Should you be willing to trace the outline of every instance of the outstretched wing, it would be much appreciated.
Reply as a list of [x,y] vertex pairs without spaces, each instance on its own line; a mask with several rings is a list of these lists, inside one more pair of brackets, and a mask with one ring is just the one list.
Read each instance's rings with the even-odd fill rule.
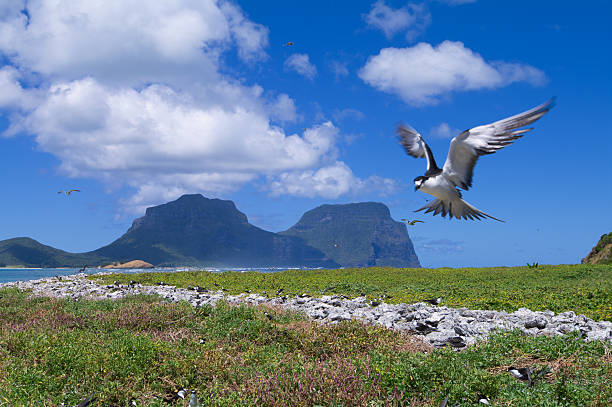
[[397,131],[399,140],[407,154],[417,158],[427,157],[427,170],[426,174],[434,172],[440,172],[437,166],[431,150],[420,134],[413,128],[407,125],[399,125]]
[[451,140],[448,156],[443,168],[444,175],[458,187],[466,190],[472,186],[473,170],[478,158],[482,155],[493,153],[512,143],[533,128],[519,129],[536,121],[551,109],[554,105],[554,97],[545,103],[534,108],[514,116],[503,119],[493,123],[472,128],[463,132]]

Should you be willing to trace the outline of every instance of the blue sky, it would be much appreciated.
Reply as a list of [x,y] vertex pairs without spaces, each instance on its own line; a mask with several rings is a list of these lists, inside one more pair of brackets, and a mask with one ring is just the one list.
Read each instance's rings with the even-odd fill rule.
[[[393,217],[424,220],[408,230],[424,267],[521,265],[528,263],[579,263],[602,234],[611,231],[612,82],[609,19],[612,7],[607,1],[562,2],[554,1],[356,1],[260,2],[232,1],[116,2],[31,0],[0,4],[0,180],[5,192],[0,204],[0,240],[26,235],[46,244],[72,252],[91,251],[120,237],[147,206],[163,203],[187,193],[232,200],[253,224],[272,231],[284,230],[296,223],[303,212],[321,204],[376,201],[389,205]],[[558,105],[535,124],[535,130],[502,151],[481,158],[475,168],[473,188],[463,194],[466,201],[507,223],[458,221],[414,213],[430,196],[414,191],[412,180],[425,172],[425,161],[407,156],[395,139],[395,126],[402,121],[415,127],[428,141],[440,165],[444,162],[450,141],[459,131],[516,114],[556,96]],[[83,190],[66,197],[56,191],[72,188]]]

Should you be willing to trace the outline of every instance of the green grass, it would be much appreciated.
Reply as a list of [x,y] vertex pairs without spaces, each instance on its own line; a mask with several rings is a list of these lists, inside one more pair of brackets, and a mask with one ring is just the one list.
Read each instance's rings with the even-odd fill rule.
[[[28,297],[28,293],[12,289],[0,290],[0,406],[44,406],[73,405],[92,392],[98,399],[94,406],[126,405],[127,399],[135,398],[139,406],[165,406],[161,398],[181,387],[197,389],[203,406],[437,406],[446,395],[450,395],[451,405],[474,406],[479,394],[486,395],[495,406],[580,406],[603,407],[612,399],[612,347],[600,342],[585,343],[578,336],[554,337],[526,337],[516,332],[495,335],[488,341],[458,353],[451,350],[432,350],[413,337],[382,328],[347,321],[335,326],[321,326],[297,314],[268,309],[274,316],[270,322],[261,308],[221,305],[196,309],[185,303],[168,304],[153,296],[137,296],[116,301],[78,301]],[[551,373],[529,388],[503,370],[509,366],[550,366]]]
[[551,310],[557,313],[571,310],[597,320],[612,320],[612,265],[540,265],[536,268],[523,267],[414,269],[380,268],[365,268],[330,270],[291,270],[275,273],[241,272],[227,272],[223,273],[199,272],[125,274],[91,277],[106,283],[116,281],[127,283],[132,280],[145,284],[155,284],[160,281],[181,287],[196,285],[217,291],[213,283],[223,286],[232,294],[239,294],[249,289],[259,293],[266,292],[271,296],[281,287],[288,296],[307,292],[314,296],[325,294],[343,294],[352,297],[366,294],[370,298],[383,297],[386,302],[393,303],[403,302],[412,303],[439,295],[443,297],[443,306],[513,311],[523,306],[533,310]]

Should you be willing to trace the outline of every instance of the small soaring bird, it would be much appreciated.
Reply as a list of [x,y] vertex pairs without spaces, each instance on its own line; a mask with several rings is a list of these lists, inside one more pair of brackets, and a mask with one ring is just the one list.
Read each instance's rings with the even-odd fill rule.
[[419,158],[425,157],[427,161],[427,170],[423,176],[419,176],[414,179],[415,189],[434,196],[436,199],[416,211],[427,209],[425,213],[434,211],[433,216],[440,214],[443,218],[448,214],[450,218],[477,220],[483,219],[487,217],[501,222],[501,220],[479,210],[462,199],[462,195],[458,188],[468,190],[472,185],[473,170],[478,158],[482,155],[493,153],[512,143],[533,128],[519,129],[536,121],[551,109],[554,105],[554,98],[545,103],[532,109],[511,117],[486,125],[482,125],[465,131],[452,139],[445,164],[441,170],[437,165],[433,153],[421,135],[410,126],[402,125],[398,126],[398,136],[407,154]]
[[287,46],[292,46],[294,45],[293,42],[288,42],[286,43],[282,46],[289,47]]
[[81,192],[80,190],[76,189],[71,189],[66,191],[64,190],[58,191],[58,195],[59,194],[65,193],[67,196],[69,195],[73,192]]
[[413,220],[401,219],[401,221],[405,222],[409,225],[415,225],[417,223],[424,223],[423,221],[419,220]]

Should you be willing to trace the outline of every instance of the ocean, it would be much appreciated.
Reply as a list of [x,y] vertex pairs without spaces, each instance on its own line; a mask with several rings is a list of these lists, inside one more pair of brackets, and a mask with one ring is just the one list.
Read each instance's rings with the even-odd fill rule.
[[[8,268],[0,268],[0,283],[19,281],[26,281],[59,276],[63,276],[75,274],[79,272],[80,268],[16,268],[12,269]],[[85,274],[95,274],[104,271],[108,271],[120,273],[136,273],[159,272],[173,272],[195,270],[204,270],[215,272],[236,271],[241,272],[254,271],[268,273],[291,269],[311,269],[309,268],[282,268],[278,267],[258,268],[202,268],[180,267],[162,267],[164,268],[141,269],[109,269],[87,268]]]

